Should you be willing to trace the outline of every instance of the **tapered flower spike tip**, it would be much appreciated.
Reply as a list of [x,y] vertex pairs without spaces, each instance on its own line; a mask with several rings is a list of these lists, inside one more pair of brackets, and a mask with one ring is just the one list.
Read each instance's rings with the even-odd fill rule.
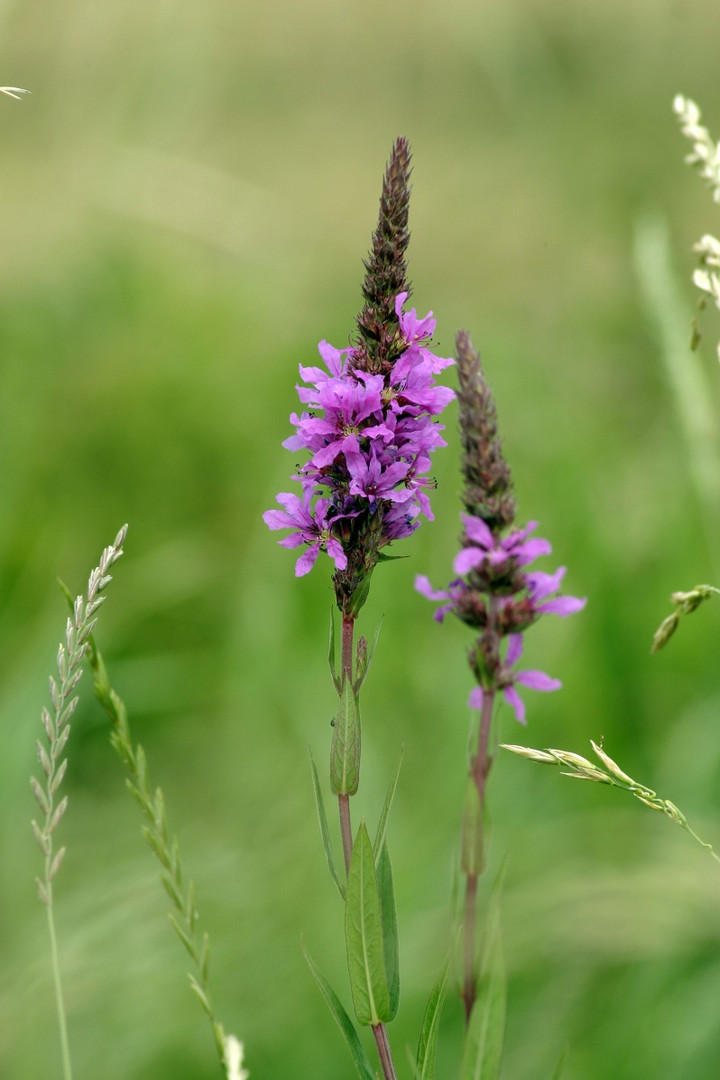
[[509,467],[504,458],[497,432],[497,416],[493,397],[484,376],[479,356],[466,332],[461,330],[456,339],[457,365],[460,388],[458,395],[460,432],[463,452],[461,467],[465,482],[462,499],[468,513],[483,520],[495,535],[513,524],[516,512],[516,503],[511,491],[512,479]]
[[405,137],[399,137],[395,142],[384,176],[377,228],[373,234],[371,251],[364,264],[366,272],[362,288],[365,305],[357,319],[361,348],[365,361],[364,367],[369,371],[382,371],[384,363],[390,359],[399,325],[395,307],[396,296],[404,291],[410,297],[411,287],[408,281],[405,254],[409,241],[408,223],[410,191],[410,147]]

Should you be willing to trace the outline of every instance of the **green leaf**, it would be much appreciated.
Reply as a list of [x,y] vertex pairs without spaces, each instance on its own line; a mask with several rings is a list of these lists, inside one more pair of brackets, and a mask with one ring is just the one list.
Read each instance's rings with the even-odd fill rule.
[[386,796],[378,825],[373,847],[373,853],[377,865],[378,859],[385,840],[388,819],[398,782],[402,761],[402,751]]
[[310,748],[308,748],[316,807],[319,821],[321,836],[329,870],[333,880],[340,894],[341,898],[345,898],[345,887],[338,874],[335,862],[327,817],[316,765]]
[[496,949],[501,948],[501,900],[507,864],[507,857],[504,857],[492,889],[485,917],[485,925],[482,933],[479,969],[479,976],[481,980],[488,976],[494,962]]
[[330,763],[330,777],[331,789],[334,794],[352,795],[356,793],[359,785],[361,734],[359,704],[350,679],[346,678],[343,683],[339,706],[334,723]]
[[441,1013],[446,993],[451,959],[450,953],[432,989],[424,1015],[415,1064],[415,1073],[417,1080],[434,1080],[436,1055],[439,1026]]
[[465,1040],[461,1070],[461,1080],[498,1080],[503,1049],[506,1007],[506,977],[500,935],[493,935],[492,949],[484,955],[485,972],[481,980],[478,996],[473,1007]]
[[342,687],[341,681],[337,674],[335,664],[335,624],[334,609],[331,605],[331,620],[329,644],[328,659],[332,680],[339,697],[341,695]]
[[306,961],[333,1016],[350,1051],[357,1072],[361,1080],[375,1080],[375,1074],[359,1038],[352,1021],[333,989],[316,966],[303,945],[303,952]]
[[377,882],[381,914],[383,938],[383,951],[390,1003],[390,1021],[396,1016],[399,1004],[399,938],[392,869],[387,844],[383,843],[376,867]]
[[383,931],[379,894],[371,845],[364,819],[358,830],[353,848],[348,877],[346,895],[345,930],[348,965],[352,995],[357,1019],[362,1024],[376,1026],[391,1019],[390,995],[385,965]]

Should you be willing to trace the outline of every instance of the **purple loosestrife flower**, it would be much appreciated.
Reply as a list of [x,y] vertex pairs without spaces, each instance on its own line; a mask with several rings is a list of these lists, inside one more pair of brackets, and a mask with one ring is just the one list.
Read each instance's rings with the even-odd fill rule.
[[[481,709],[488,696],[500,691],[522,724],[525,720],[525,709],[516,686],[545,691],[560,689],[561,683],[540,671],[519,671],[515,668],[523,652],[522,634],[543,614],[569,615],[584,608],[585,600],[557,594],[566,570],[563,566],[554,573],[525,570],[536,558],[552,553],[548,540],[530,537],[538,525],[532,521],[524,529],[507,532],[515,518],[515,504],[510,491],[511,477],[498,440],[495,408],[476,353],[465,333],[458,336],[459,403],[465,486],[462,499],[468,512],[462,515],[461,549],[452,564],[456,577],[445,590],[435,590],[425,575],[416,577],[415,588],[428,599],[441,602],[433,617],[441,623],[448,611],[479,632],[469,662],[478,683],[470,698],[470,706]],[[507,648],[501,642],[507,636]]]
[[334,584],[337,602],[345,617],[354,618],[366,597],[370,576],[388,543],[411,534],[418,527],[420,515],[433,518],[427,491],[435,485],[429,476],[432,451],[447,444],[439,433],[444,429],[435,419],[455,396],[453,390],[436,384],[435,376],[455,361],[437,356],[428,347],[436,326],[432,312],[420,319],[415,310],[403,311],[408,295],[404,257],[407,240],[409,152],[402,138],[395,145],[385,178],[378,225],[363,287],[366,305],[358,319],[359,338],[356,345],[340,350],[322,340],[318,348],[325,367],[301,365],[299,371],[304,384],[296,387],[304,412],[290,416],[296,432],[282,443],[288,449],[309,451],[309,458],[297,472],[303,491],[302,499],[284,492],[277,498],[285,511],[267,510],[263,518],[271,529],[289,528],[294,531],[279,543],[287,547],[310,545],[297,562],[296,575],[308,573],[322,549],[335,560]]
[[277,500],[286,510],[268,510],[263,516],[268,527],[273,530],[287,528],[296,530],[279,541],[280,545],[289,548],[297,547],[304,543],[309,545],[308,549],[301,555],[296,564],[296,576],[303,576],[312,569],[321,548],[325,548],[334,561],[337,569],[344,569],[348,563],[341,544],[332,535],[330,529],[333,518],[328,518],[329,504],[328,499],[316,499],[315,506],[311,507],[313,492],[311,488],[305,488],[302,499],[292,493],[278,493]]
[[[518,684],[537,690],[546,692],[561,688],[561,682],[538,670],[512,671],[513,665],[517,663],[523,651],[522,634],[509,635],[506,657],[498,682],[500,688],[507,703],[514,709],[519,722],[525,724],[525,706],[514,685]],[[471,708],[482,709],[485,693],[481,686],[477,686],[471,691],[469,702]]]

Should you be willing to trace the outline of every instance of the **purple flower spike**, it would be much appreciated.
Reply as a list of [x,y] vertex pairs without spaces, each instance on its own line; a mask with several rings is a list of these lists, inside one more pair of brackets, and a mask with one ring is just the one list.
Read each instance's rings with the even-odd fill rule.
[[290,416],[294,431],[282,444],[293,452],[308,451],[308,457],[296,472],[304,490],[301,498],[283,493],[277,497],[284,510],[269,510],[263,517],[270,528],[293,530],[281,543],[285,547],[308,546],[296,565],[296,575],[308,573],[322,549],[335,561],[333,583],[337,603],[345,618],[354,619],[367,596],[370,577],[387,544],[410,535],[419,527],[421,515],[432,521],[429,491],[435,486],[429,475],[432,451],[446,445],[437,418],[455,396],[453,390],[436,384],[436,376],[455,361],[433,355],[429,347],[436,323],[432,311],[421,319],[415,309],[402,311],[409,294],[405,258],[408,237],[410,154],[406,140],[397,139],[385,174],[378,221],[362,287],[365,305],[357,320],[358,337],[353,345],[339,350],[323,339],[318,346],[323,365],[299,365],[302,384],[296,387],[303,410]]
[[[426,576],[416,576],[415,589],[428,599],[440,603],[433,616],[440,623],[450,611],[478,633],[468,658],[478,684],[470,695],[470,707],[480,709],[500,694],[513,710],[519,722],[525,724],[525,706],[518,691],[519,687],[545,692],[558,690],[562,683],[539,670],[516,670],[523,649],[522,634],[545,613],[565,617],[585,607],[585,599],[557,595],[565,574],[564,566],[552,573],[526,569],[535,559],[552,553],[548,540],[532,536],[539,524],[533,521],[522,529],[513,529],[515,510],[510,474],[497,435],[497,419],[491,393],[483,375],[478,356],[465,333],[457,336],[460,420],[465,486],[462,497],[466,512],[462,515],[463,529],[461,548],[452,565],[457,576],[445,590],[435,590]],[[408,353],[434,328],[430,319],[419,321],[415,312],[402,315],[400,295],[397,310],[402,332],[410,343]],[[507,638],[507,647],[503,650],[502,639]]]

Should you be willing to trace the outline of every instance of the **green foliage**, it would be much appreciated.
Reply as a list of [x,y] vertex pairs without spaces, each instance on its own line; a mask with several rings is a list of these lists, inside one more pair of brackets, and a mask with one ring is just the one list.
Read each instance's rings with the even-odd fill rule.
[[495,1080],[499,1077],[504,1041],[506,1010],[506,977],[501,940],[499,931],[488,941],[476,999],[472,1011],[465,1039],[461,1069],[461,1080]]
[[360,774],[361,729],[359,701],[350,679],[345,679],[342,684],[338,709],[334,719],[330,761],[330,779],[331,789],[334,794],[353,795],[357,792]]
[[415,1062],[414,1064],[416,1080],[435,1080],[435,1070],[440,1019],[447,989],[451,959],[449,955],[432,989],[424,1014]]
[[375,1075],[351,1019],[333,989],[312,960],[307,951],[303,949],[305,959],[338,1026],[350,1052],[358,1075],[363,1080],[375,1080]]
[[498,1080],[504,1044],[506,1013],[507,981],[502,943],[500,912],[507,863],[503,863],[492,890],[484,921],[479,960],[478,988],[465,1037],[461,1070],[461,1080]]
[[[347,882],[345,917],[345,931],[348,967],[353,1001],[357,1018],[361,1024],[375,1027],[392,1019],[394,1002],[391,998],[386,960],[386,940],[385,925],[389,925],[390,911],[384,923],[381,912],[381,904],[371,844],[364,821],[357,830]],[[390,946],[390,952],[394,959],[396,955]],[[389,887],[386,879],[386,895]]]
[[402,764],[402,753],[399,759],[389,788],[384,801],[373,844],[373,855],[377,866],[379,857],[385,844],[388,819],[397,787],[400,771]]
[[345,898],[345,887],[337,871],[325,806],[316,765],[311,751],[308,747],[315,800],[323,846],[325,853],[329,871],[341,897]]
[[389,995],[389,1011],[387,1020],[392,1021],[398,1012],[400,991],[399,970],[399,944],[398,925],[392,869],[387,843],[383,843],[376,865],[377,884],[382,928],[383,952]]

